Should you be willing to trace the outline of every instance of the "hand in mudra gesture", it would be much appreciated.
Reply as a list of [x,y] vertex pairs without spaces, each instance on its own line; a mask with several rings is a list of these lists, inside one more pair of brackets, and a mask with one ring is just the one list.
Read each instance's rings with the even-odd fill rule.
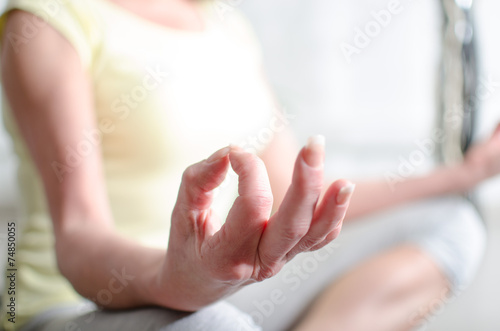
[[[320,249],[338,236],[354,185],[344,180],[335,181],[328,189],[320,202],[318,201],[323,188],[323,168],[324,150],[321,137],[314,137],[300,152],[296,160],[292,182],[283,201],[274,215],[270,217],[273,199],[265,165],[258,157],[237,147],[227,147],[216,152],[209,158],[189,167],[184,173],[177,200],[173,213],[168,251],[157,280],[157,288],[166,305],[175,309],[191,311],[196,310],[236,291],[247,284],[264,280],[277,274],[284,265],[298,253]],[[229,165],[233,168],[239,178],[238,190],[239,194],[232,207],[222,227],[210,208],[214,189],[224,181]]]

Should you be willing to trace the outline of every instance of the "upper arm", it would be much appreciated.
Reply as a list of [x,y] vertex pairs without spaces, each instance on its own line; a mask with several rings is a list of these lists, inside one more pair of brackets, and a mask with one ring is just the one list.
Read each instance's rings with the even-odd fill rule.
[[[61,231],[84,221],[94,221],[109,224],[111,217],[106,201],[99,145],[92,145],[93,150],[76,163],[68,164],[68,150],[77,148],[84,139],[84,133],[95,128],[95,118],[92,91],[88,75],[78,54],[72,46],[62,35],[48,24],[39,28],[35,35],[19,47],[14,47],[3,37],[1,58],[3,87],[19,130],[25,142],[42,180],[54,225],[56,238]],[[4,37],[9,34],[22,35],[23,27],[26,21],[33,19],[32,14],[21,11],[13,11],[9,14],[4,31]]]

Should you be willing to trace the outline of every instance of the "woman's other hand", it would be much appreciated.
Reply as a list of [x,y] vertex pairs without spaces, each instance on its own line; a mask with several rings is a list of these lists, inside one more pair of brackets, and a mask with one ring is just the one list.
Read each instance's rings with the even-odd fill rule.
[[500,173],[500,123],[489,138],[472,146],[466,153],[462,167],[465,178],[466,176],[467,189],[471,189],[479,183]]

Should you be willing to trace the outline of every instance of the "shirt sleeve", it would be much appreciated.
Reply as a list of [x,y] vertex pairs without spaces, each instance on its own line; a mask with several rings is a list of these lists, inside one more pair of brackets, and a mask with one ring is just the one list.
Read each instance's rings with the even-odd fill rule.
[[[100,39],[98,14],[92,9],[92,3],[88,0],[9,0],[5,9],[0,18],[0,36],[4,42],[11,45],[14,49],[19,51],[31,39],[35,38],[40,28],[48,24],[50,25],[69,41],[78,53],[85,68],[89,68],[92,64],[92,61],[99,46]],[[4,36],[4,28],[8,12],[13,10],[21,10],[34,14],[35,18],[26,21],[20,33],[9,33]]]

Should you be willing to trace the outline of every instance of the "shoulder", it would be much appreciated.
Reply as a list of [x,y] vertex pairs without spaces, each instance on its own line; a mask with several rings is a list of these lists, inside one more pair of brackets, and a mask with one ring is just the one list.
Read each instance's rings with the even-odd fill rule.
[[[92,55],[99,42],[99,31],[100,23],[92,0],[9,0],[5,10],[0,17],[0,33],[3,43],[9,43],[14,49],[19,50],[26,44],[38,36],[44,27],[49,25],[56,30],[66,39],[71,43],[78,53],[82,61],[86,67],[90,66],[92,61]],[[9,31],[6,31],[7,21],[13,21],[9,26]],[[26,13],[13,15],[17,11]]]

